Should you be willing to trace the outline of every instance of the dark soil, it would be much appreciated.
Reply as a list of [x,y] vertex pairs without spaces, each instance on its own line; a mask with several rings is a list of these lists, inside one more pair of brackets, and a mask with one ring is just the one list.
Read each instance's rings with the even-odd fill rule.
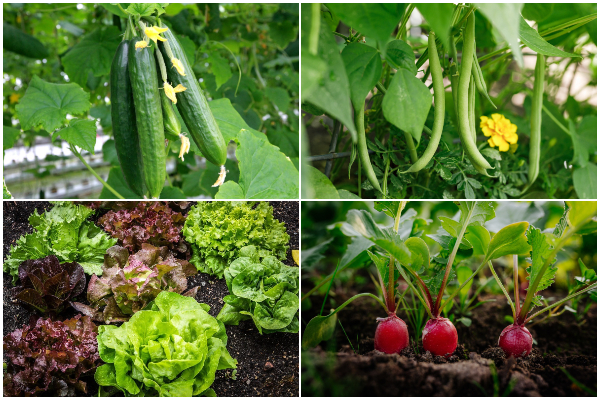
[[[456,324],[459,340],[459,347],[448,360],[423,351],[419,343],[418,353],[414,352],[413,331],[410,325],[411,345],[400,354],[388,355],[375,350],[373,340],[377,317],[384,317],[381,306],[366,298],[355,301],[338,314],[345,332],[338,325],[333,338],[315,349],[302,353],[302,395],[335,396],[482,396],[500,395],[523,396],[590,396],[563,372],[562,367],[579,383],[595,392],[597,387],[597,307],[593,305],[585,316],[583,325],[579,325],[572,313],[566,313],[536,325],[529,324],[528,328],[537,342],[529,356],[521,359],[507,358],[497,344],[499,334],[508,323],[502,320],[505,315],[511,315],[511,310],[503,296],[486,296],[497,299],[475,309],[471,317],[473,324],[468,328],[460,322]],[[302,328],[319,311],[323,298],[313,297],[311,309],[302,313]],[[339,305],[354,294],[334,292],[335,302]],[[406,315],[398,314],[407,322]]]
[[[227,326],[228,340],[227,347],[232,357],[237,359],[238,365],[235,380],[231,378],[231,370],[217,371],[216,381],[211,386],[219,396],[252,396],[299,397],[299,336],[287,333],[259,334],[252,321],[241,321],[240,326]],[[4,227],[3,260],[9,255],[10,248],[20,236],[33,231],[28,222],[28,218],[35,208],[40,213],[53,206],[49,202],[4,201]],[[200,302],[211,306],[210,314],[216,316],[224,304],[222,298],[229,293],[224,279],[218,279],[207,274],[200,273],[188,279],[188,288],[200,286],[196,298]],[[285,202],[270,202],[274,209],[275,218],[286,223],[287,232],[290,236],[288,256],[284,263],[291,266],[295,265],[290,250],[299,248],[299,202]],[[13,286],[10,274],[4,273],[3,303],[4,307],[4,335],[24,325],[34,313],[13,302],[8,292]],[[89,388],[88,395],[92,396],[96,395],[98,388],[92,376],[85,378]],[[67,319],[75,315],[75,310],[69,309],[61,314],[60,318]],[[100,210],[89,219],[95,221],[107,210]],[[80,295],[77,300],[88,304],[84,295]]]

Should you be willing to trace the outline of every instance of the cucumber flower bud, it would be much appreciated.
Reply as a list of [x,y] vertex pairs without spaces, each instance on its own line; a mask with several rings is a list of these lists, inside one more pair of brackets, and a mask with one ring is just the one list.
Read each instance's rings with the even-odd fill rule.
[[136,42],[135,47],[136,50],[146,48],[148,45],[149,44],[145,41],[144,40]]
[[187,137],[182,134],[178,134],[181,140],[181,145],[179,155],[178,157],[183,161],[184,161],[184,157],[183,156],[189,152],[190,146],[190,141]]

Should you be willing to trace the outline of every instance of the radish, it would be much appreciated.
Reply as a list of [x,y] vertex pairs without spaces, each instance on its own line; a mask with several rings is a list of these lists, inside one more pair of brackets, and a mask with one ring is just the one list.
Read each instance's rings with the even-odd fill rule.
[[513,324],[506,327],[499,336],[498,344],[502,349],[507,357],[514,356],[515,358],[524,357],[530,354],[532,349],[533,339],[531,334],[527,328],[523,326],[515,324]]
[[378,323],[375,334],[374,342],[374,346],[376,350],[383,352],[387,354],[399,353],[409,345],[409,335],[406,323],[394,314],[386,318],[377,318]]
[[[552,285],[557,269],[554,265],[558,253],[571,237],[580,229],[596,217],[596,206],[591,207],[587,204],[575,202],[566,202],[565,213],[553,231],[555,246],[540,229],[530,226],[526,233],[527,241],[530,248],[530,260],[531,265],[527,268],[528,278],[527,294],[522,305],[519,298],[520,290],[518,268],[518,254],[513,254],[513,270],[514,304],[490,262],[490,270],[505,295],[512,310],[514,323],[506,327],[501,333],[497,344],[504,352],[506,356],[518,358],[527,356],[532,352],[533,337],[525,325],[534,318],[552,309],[556,310],[563,303],[581,294],[597,288],[596,273],[587,273],[587,268],[580,259],[581,276],[573,293],[561,300],[538,311],[532,315],[527,316],[534,306],[542,304],[542,296],[538,292]],[[576,220],[577,224],[571,222]]]
[[430,319],[426,324],[422,334],[423,347],[426,351],[430,351],[433,355],[446,357],[446,358],[450,357],[456,348],[458,338],[456,328],[448,318],[439,317],[438,318]]

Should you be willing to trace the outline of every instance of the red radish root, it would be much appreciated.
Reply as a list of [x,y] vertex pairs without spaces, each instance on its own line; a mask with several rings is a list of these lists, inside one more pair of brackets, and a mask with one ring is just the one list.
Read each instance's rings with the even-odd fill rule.
[[386,318],[377,318],[378,324],[376,329],[374,341],[374,346],[376,350],[389,354],[398,353],[408,346],[409,342],[409,336],[406,323],[394,314]]
[[498,344],[502,349],[507,357],[514,356],[515,358],[524,357],[531,353],[533,341],[532,336],[528,329],[520,325],[513,324],[506,327],[501,333],[499,339]]
[[457,340],[458,338],[456,328],[448,318],[439,317],[438,318],[430,319],[426,324],[422,334],[423,347],[426,351],[430,351],[434,355],[449,358],[455,350],[457,346]]

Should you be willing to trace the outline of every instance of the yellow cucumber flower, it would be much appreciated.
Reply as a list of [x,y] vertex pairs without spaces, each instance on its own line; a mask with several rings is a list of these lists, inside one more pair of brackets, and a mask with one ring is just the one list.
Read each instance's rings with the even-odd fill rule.
[[485,116],[481,116],[480,126],[485,136],[490,137],[488,140],[488,144],[492,147],[498,146],[499,151],[505,152],[509,150],[511,144],[516,144],[518,140],[517,130],[517,126],[513,124],[506,118],[502,114],[491,114],[491,118]]
[[222,185],[225,181],[226,175],[228,171],[226,170],[224,165],[223,165],[220,167],[220,171],[219,176],[217,180],[212,186],[213,187],[218,187]]
[[146,48],[148,45],[149,44],[145,41],[144,40],[136,42],[135,47],[136,50]]
[[180,60],[174,57],[170,59],[173,65],[176,69],[180,75],[185,76],[185,71],[183,66]]
[[167,28],[162,28],[155,26],[151,27],[149,27],[145,28],[145,33],[149,38],[157,43],[157,40],[164,41],[166,41],[166,39],[162,37],[160,37],[159,34],[168,30]]
[[187,90],[188,89],[181,84],[179,84],[173,89],[175,93],[177,93],[182,92]]
[[189,152],[190,146],[190,141],[187,137],[182,134],[178,134],[181,140],[181,145],[179,155],[178,157],[183,161],[184,161],[184,157],[183,156]]
[[175,104],[177,103],[177,99],[176,98],[174,89],[169,83],[165,82],[164,81],[164,86],[163,88],[165,91],[166,96]]

